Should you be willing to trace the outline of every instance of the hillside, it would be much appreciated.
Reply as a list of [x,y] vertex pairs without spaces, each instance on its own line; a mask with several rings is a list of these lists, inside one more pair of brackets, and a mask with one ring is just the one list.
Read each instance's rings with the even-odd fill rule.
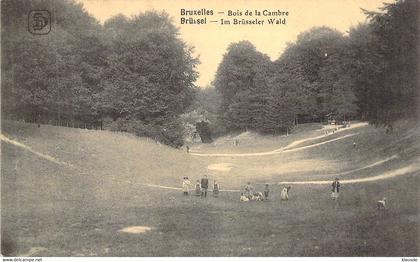
[[[4,122],[2,128],[2,253],[6,255],[32,255],[55,256],[68,255],[91,256],[142,256],[239,255],[320,256],[357,254],[371,256],[419,256],[419,185],[420,125],[405,123],[388,135],[385,130],[364,125],[325,135],[325,130],[310,128],[285,137],[263,137],[253,134],[238,135],[239,144],[236,148],[229,142],[232,138],[217,141],[211,145],[195,145],[191,147],[191,154],[124,133],[76,129],[43,125],[39,129],[35,125],[13,122]],[[200,199],[193,197],[183,197],[179,190],[183,176],[189,176],[193,182],[204,174],[208,174],[211,184],[214,179],[218,180],[223,191],[219,198]],[[262,191],[262,183],[270,183],[272,200],[259,203],[239,203],[238,192],[248,180]],[[330,185],[317,182],[329,181],[338,175],[343,182],[343,192],[339,207],[333,207],[329,197]],[[283,182],[303,182],[292,186],[291,199],[288,203],[279,203],[279,192]],[[122,233],[118,230],[128,226],[147,226],[153,229],[143,234]],[[389,199],[389,209],[379,213],[375,208],[375,202],[384,196]],[[346,183],[346,180],[380,176],[386,174],[373,182]],[[385,176],[397,172],[398,176]]]

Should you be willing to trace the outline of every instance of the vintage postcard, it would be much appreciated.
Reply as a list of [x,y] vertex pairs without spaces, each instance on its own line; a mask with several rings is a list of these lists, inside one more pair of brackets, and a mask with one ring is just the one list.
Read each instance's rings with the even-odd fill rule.
[[420,2],[416,0],[207,0],[1,0],[1,252],[3,261],[39,261],[51,259],[114,257],[270,257],[295,258],[386,257],[401,261],[417,261],[420,254],[420,192],[419,27]]

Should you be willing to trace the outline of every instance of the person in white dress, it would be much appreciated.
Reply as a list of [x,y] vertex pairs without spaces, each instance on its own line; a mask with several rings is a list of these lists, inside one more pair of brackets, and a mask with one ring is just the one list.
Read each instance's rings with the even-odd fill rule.
[[184,177],[182,185],[183,193],[186,196],[188,196],[191,184],[190,179],[189,181],[188,177]]

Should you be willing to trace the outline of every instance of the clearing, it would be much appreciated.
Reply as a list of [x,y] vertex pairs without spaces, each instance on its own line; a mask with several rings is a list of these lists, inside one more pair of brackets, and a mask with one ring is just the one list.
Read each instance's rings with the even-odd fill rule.
[[[420,124],[403,123],[391,133],[362,123],[355,123],[350,127],[325,136],[325,127],[319,124],[302,125],[297,132],[288,136],[261,136],[250,132],[221,138],[210,144],[191,145],[191,153],[156,144],[151,140],[124,133],[76,129],[43,125],[39,128],[35,125],[4,120],[1,135],[2,179],[1,218],[2,254],[10,256],[419,256],[420,195],[418,190],[420,169]],[[205,174],[219,182],[222,191],[217,199],[210,193],[206,200],[193,196],[184,197],[181,191],[182,176],[188,176],[193,184]],[[239,203],[239,193],[249,180],[261,192],[265,183],[270,183],[270,201]],[[330,183],[337,175],[343,183],[338,206],[330,198]],[[280,191],[284,184],[292,185],[289,201],[280,201]],[[382,212],[376,211],[376,201],[385,196],[388,200],[388,208]],[[234,147],[232,139],[238,139],[239,145]]]

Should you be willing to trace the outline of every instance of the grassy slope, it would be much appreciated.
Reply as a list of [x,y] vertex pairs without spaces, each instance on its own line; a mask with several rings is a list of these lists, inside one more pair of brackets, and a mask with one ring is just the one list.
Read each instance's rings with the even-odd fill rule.
[[[387,164],[349,175],[353,177],[372,175],[405,165],[419,156],[419,128],[411,128],[388,135],[383,130],[370,127],[358,129],[358,148],[354,151],[351,145],[353,140],[343,139],[336,142],[302,151],[265,157],[241,158],[221,157],[213,158],[193,157],[181,151],[157,145],[152,142],[125,134],[44,126],[39,129],[32,125],[13,123],[5,123],[2,133],[37,150],[72,164],[75,168],[54,164],[20,148],[2,142],[2,253],[12,255],[27,253],[31,247],[44,247],[48,249],[35,254],[47,256],[155,256],[242,256],[418,256],[420,252],[419,241],[419,177],[414,174],[393,179],[362,184],[346,185],[343,189],[339,206],[335,206],[329,198],[329,186],[294,186],[291,192],[291,201],[279,202],[279,188],[272,187],[272,200],[260,203],[239,203],[237,193],[224,193],[218,198],[198,199],[194,197],[184,197],[177,191],[146,187],[145,182],[179,187],[180,177],[187,175],[194,179],[200,177],[210,163],[229,162],[234,166],[231,172],[210,172],[209,177],[219,179],[223,188],[238,188],[248,180],[256,182],[275,182],[288,179],[334,178],[334,172],[357,168],[397,153],[403,157]],[[145,234],[133,235],[117,232],[121,228],[134,225],[150,226],[155,229]],[[272,138],[272,144],[255,136],[254,143],[271,151],[275,146],[289,143],[281,138]],[[389,209],[382,213],[375,210],[375,201],[386,195],[389,200]],[[299,138],[316,134],[317,130],[299,134]],[[230,145],[221,145],[218,152],[231,150]]]
[[[292,141],[304,138],[308,136],[314,136],[324,134],[321,130],[322,126],[320,123],[312,123],[308,124],[301,124],[288,136],[284,135],[280,136],[274,136],[270,135],[262,136],[252,132],[247,132],[240,134],[229,135],[216,139],[212,144],[194,144],[190,146],[193,151],[211,153],[243,153],[264,152],[278,149],[287,145]],[[233,146],[235,139],[239,142],[239,146]]]

